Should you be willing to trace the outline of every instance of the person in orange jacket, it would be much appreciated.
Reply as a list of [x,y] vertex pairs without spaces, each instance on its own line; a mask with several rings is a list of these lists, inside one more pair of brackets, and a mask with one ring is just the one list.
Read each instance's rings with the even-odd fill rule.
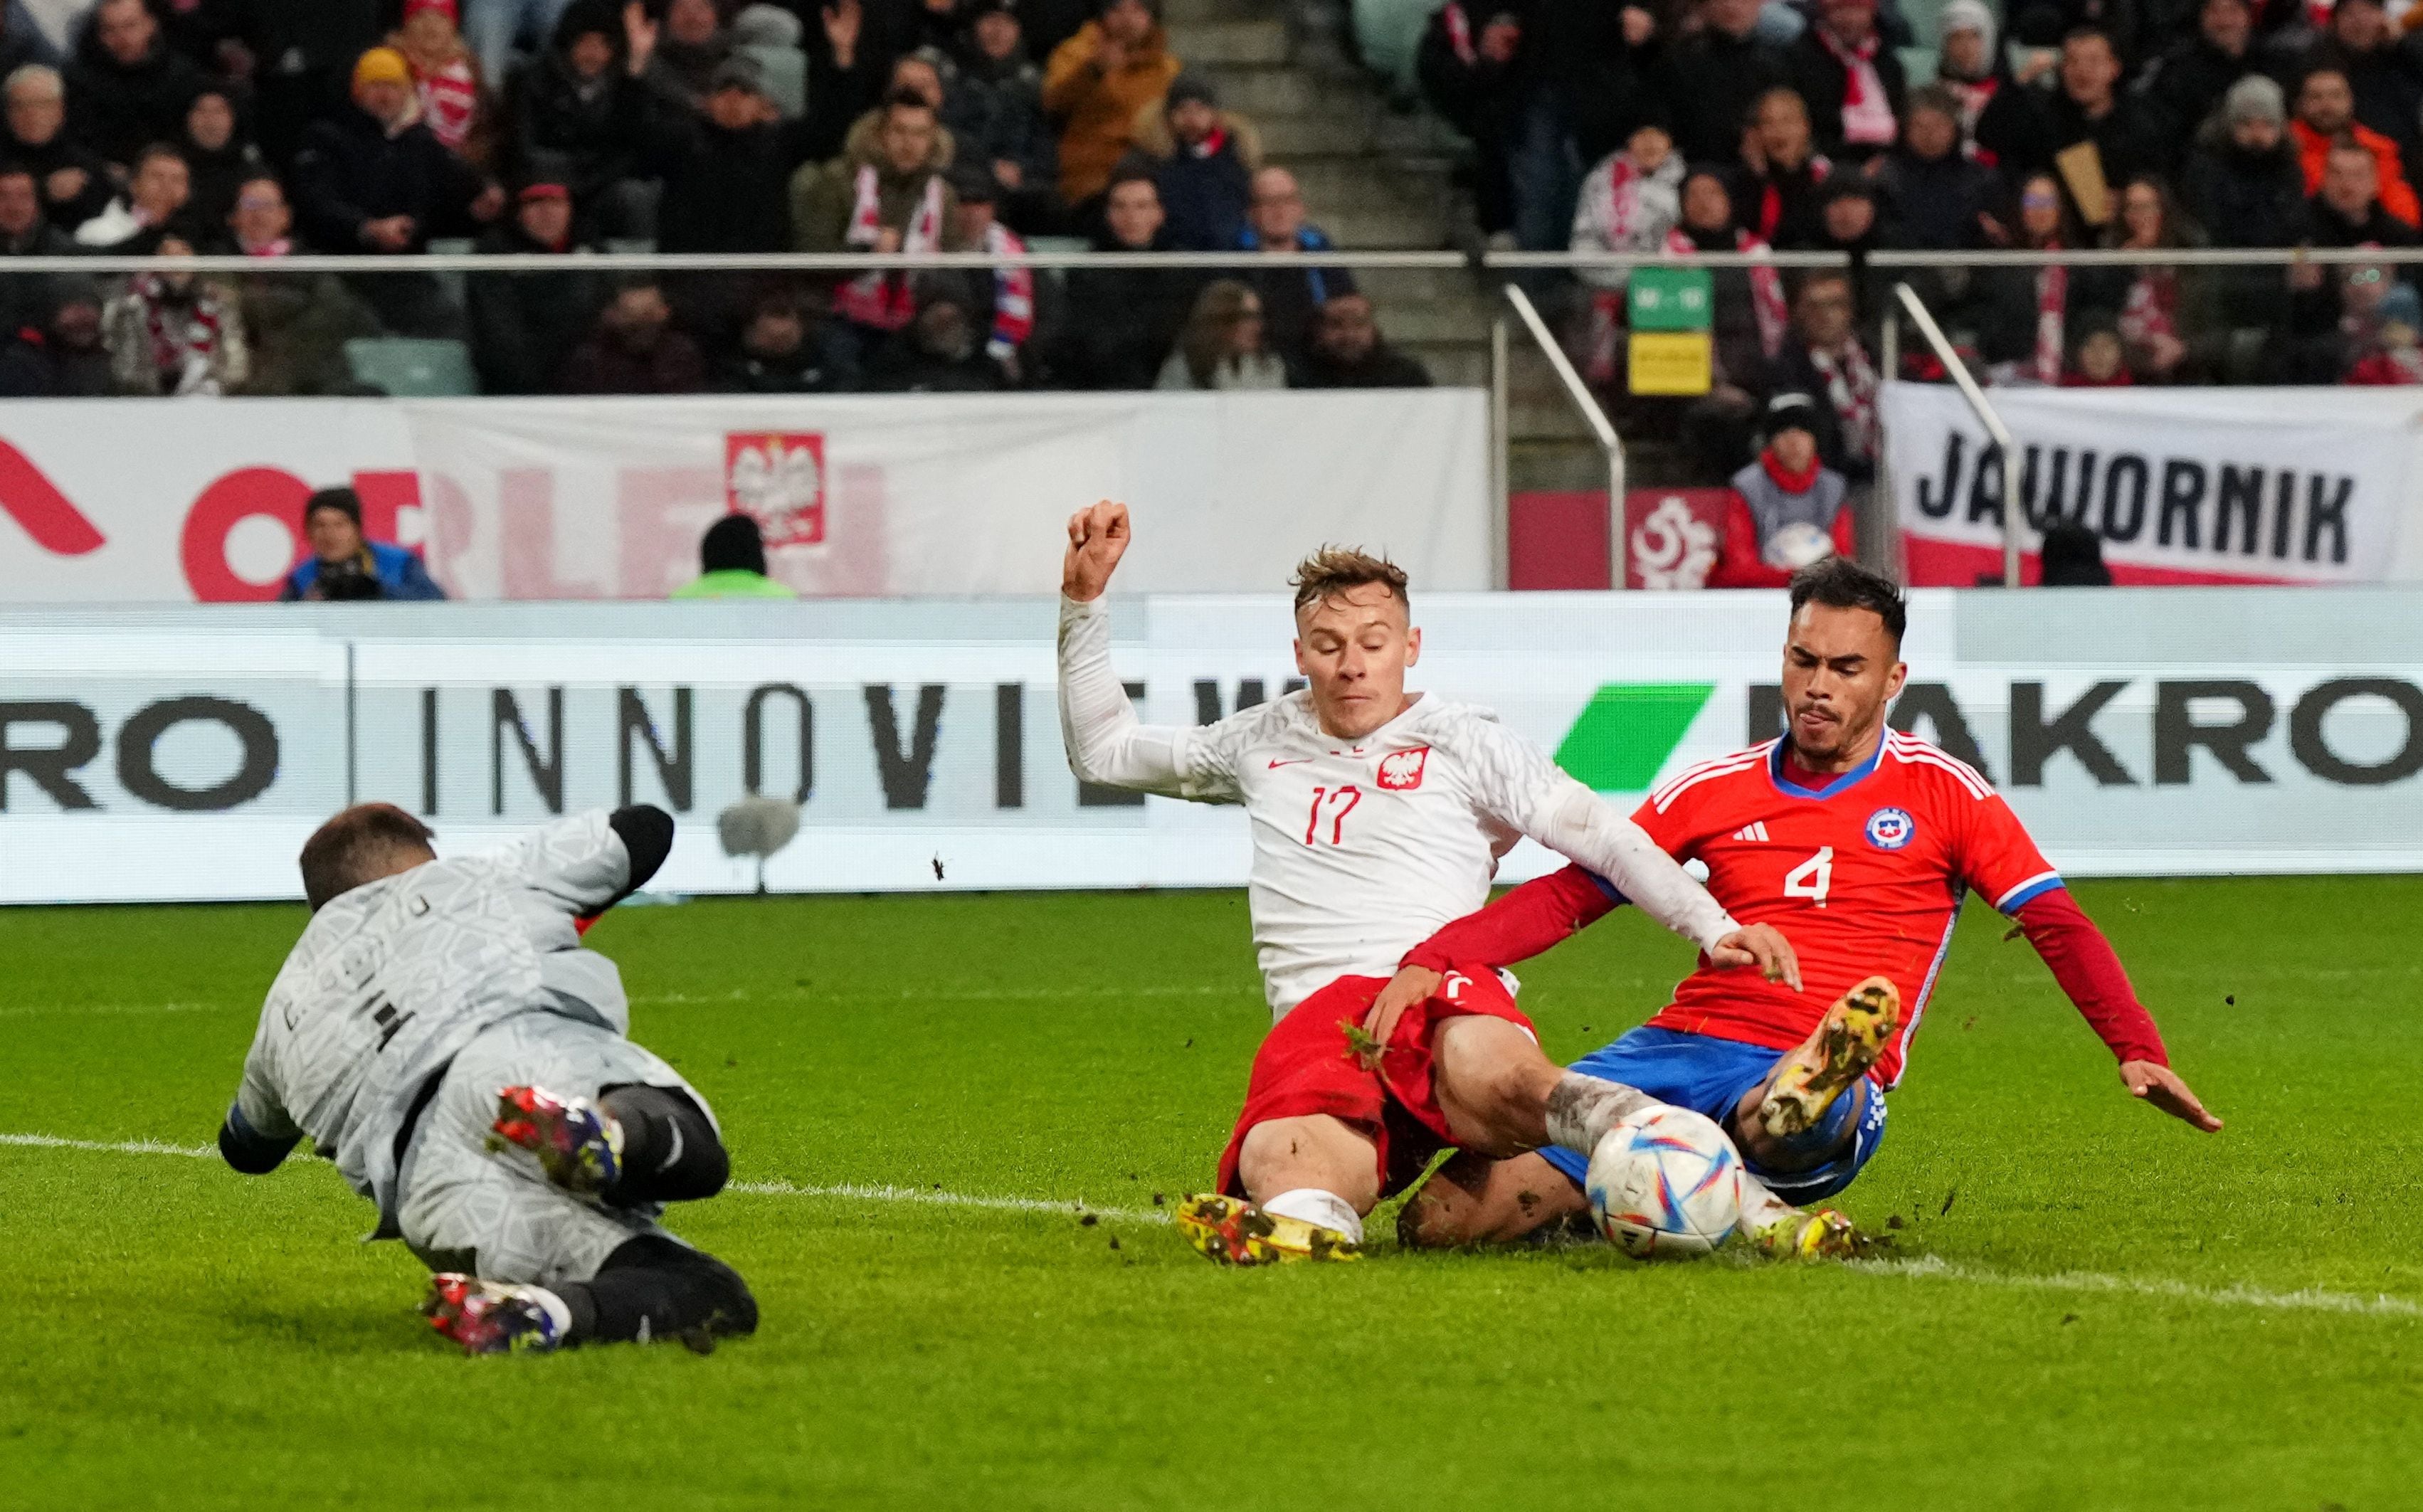
[[1731,479],[1733,496],[1726,507],[1719,555],[1705,582],[1708,589],[1787,587],[1795,570],[1829,554],[1855,557],[1854,523],[1845,478],[1819,462],[1818,429],[1825,420],[1816,402],[1807,393],[1786,392],[1771,399],[1762,423],[1764,444],[1756,460]]
[[1059,127],[1059,189],[1069,205],[1080,206],[1103,193],[1120,158],[1133,146],[1137,113],[1164,96],[1181,70],[1180,61],[1167,50],[1158,13],[1159,0],[1101,0],[1099,16],[1052,52],[1040,95],[1045,112]]
[[2423,228],[2423,206],[2404,172],[2399,151],[2394,140],[2353,120],[2353,94],[2345,72],[2334,68],[2320,68],[2306,74],[2299,87],[2295,114],[2290,123],[2309,197],[2320,191],[2332,143],[2350,136],[2375,158],[2379,178],[2378,197],[2383,212],[2412,228]]

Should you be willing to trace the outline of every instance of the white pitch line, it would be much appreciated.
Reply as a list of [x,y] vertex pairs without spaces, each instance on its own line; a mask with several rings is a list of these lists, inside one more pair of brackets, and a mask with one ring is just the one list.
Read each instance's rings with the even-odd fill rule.
[[1167,1213],[1162,1210],[1096,1206],[1078,1201],[1073,1203],[1029,1198],[958,1193],[938,1189],[854,1184],[801,1186],[780,1180],[768,1182],[732,1182],[726,1190],[759,1195],[903,1203],[1078,1218],[1089,1214],[1104,1220],[1161,1224],[1170,1221]]
[[[1947,1281],[2013,1289],[2140,1296],[2218,1306],[2403,1318],[2423,1318],[2423,1302],[2381,1293],[2370,1297],[2311,1288],[2283,1293],[2241,1284],[2212,1288],[2172,1280],[2080,1272],[2036,1275],[1988,1270],[1931,1257],[1838,1262],[1841,1268],[1865,1276]],[[1171,1220],[1164,1210],[1097,1206],[1083,1203],[955,1192],[938,1189],[861,1184],[802,1185],[780,1181],[732,1182],[726,1190],[749,1195],[907,1204],[1075,1218],[1090,1215],[1112,1221],[1166,1224]],[[0,1133],[0,1145],[212,1159],[219,1153],[213,1147],[181,1145],[153,1141],[101,1142],[38,1134]]]
[[158,1003],[69,1004],[63,1003],[0,1005],[0,1017],[10,1017],[57,1015],[105,1016],[166,1014],[233,1011],[245,1005],[235,1003],[166,1002]]

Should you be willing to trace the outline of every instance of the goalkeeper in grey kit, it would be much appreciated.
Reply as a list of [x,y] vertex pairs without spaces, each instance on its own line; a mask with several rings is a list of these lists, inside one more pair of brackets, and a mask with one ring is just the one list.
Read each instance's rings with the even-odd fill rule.
[[672,816],[646,805],[556,821],[499,853],[437,860],[425,825],[395,806],[367,803],[340,812],[311,836],[300,858],[312,919],[272,986],[218,1144],[229,1165],[247,1174],[270,1172],[306,1136],[380,1212],[376,1237],[401,1237],[436,1273],[423,1309],[438,1331],[474,1354],[674,1336],[704,1349],[715,1335],[753,1332],[757,1306],[736,1271],[669,1235],[657,1221],[664,1203],[712,1197],[728,1178],[729,1159],[706,1103],[670,1064],[627,1038],[629,1005],[613,962],[580,944],[586,924],[651,878],[672,848]]

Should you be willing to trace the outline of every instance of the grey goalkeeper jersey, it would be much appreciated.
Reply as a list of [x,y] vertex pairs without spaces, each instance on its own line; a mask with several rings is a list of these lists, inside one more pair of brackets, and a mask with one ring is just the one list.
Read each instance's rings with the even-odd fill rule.
[[627,1034],[629,1005],[613,962],[581,946],[575,920],[594,913],[625,891],[632,862],[604,810],[560,820],[499,852],[431,862],[343,893],[317,912],[272,984],[245,1064],[234,1109],[254,1134],[276,1141],[307,1135],[357,1192],[377,1202],[387,1233],[396,1207],[396,1136],[422,1087],[483,1030],[508,1016],[532,1011],[561,1012]]

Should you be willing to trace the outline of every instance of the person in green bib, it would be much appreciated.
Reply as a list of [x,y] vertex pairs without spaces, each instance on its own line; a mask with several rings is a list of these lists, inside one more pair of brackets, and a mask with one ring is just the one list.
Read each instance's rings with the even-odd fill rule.
[[798,595],[789,586],[768,576],[766,552],[758,523],[747,514],[732,513],[720,518],[705,533],[701,543],[702,575],[672,592],[672,599],[748,598],[792,599]]

